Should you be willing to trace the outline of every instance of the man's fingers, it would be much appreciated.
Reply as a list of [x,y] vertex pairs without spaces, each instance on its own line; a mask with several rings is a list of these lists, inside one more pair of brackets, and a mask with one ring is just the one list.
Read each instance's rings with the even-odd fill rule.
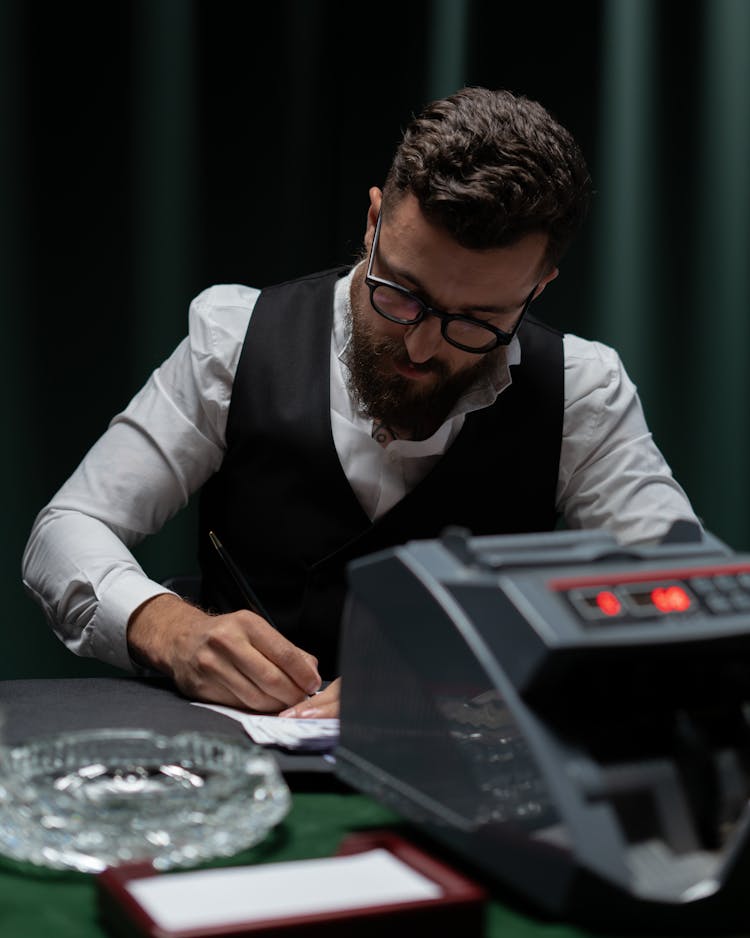
[[293,715],[301,719],[311,719],[334,718],[339,716],[339,702],[335,701],[322,706],[318,705],[316,702],[314,706],[309,706],[299,705],[294,708],[295,712]]
[[262,713],[276,713],[283,704],[269,697],[256,688],[246,682],[242,682],[242,687],[238,688],[239,696],[232,691],[229,686],[231,680],[224,684],[217,678],[216,682],[187,680],[182,683],[183,692],[193,699],[222,705],[244,710],[256,711]]
[[209,615],[170,594],[162,594],[143,604],[131,617],[128,627],[128,644],[134,659],[172,676],[183,693],[196,699],[276,713],[316,690],[320,685],[316,659],[291,643],[262,618],[246,610],[217,616]]
[[[293,702],[299,700],[300,687],[293,681],[272,661],[268,659],[252,646],[236,648],[231,658],[234,669],[230,674],[231,690],[244,700],[246,706],[276,712]],[[262,707],[256,702],[260,693],[264,698]]]
[[[241,705],[247,708],[274,712],[300,699],[303,689],[274,661],[261,651],[261,646],[282,661],[302,659],[306,667],[316,673],[313,665],[309,663],[302,652],[281,636],[279,642],[263,640],[265,631],[272,628],[265,622],[247,611],[215,618],[205,633],[193,656],[192,667],[202,698],[216,695],[220,687],[237,699]],[[289,649],[297,651],[298,655],[289,655]]]
[[196,653],[191,668],[192,691],[202,700],[266,712],[276,712],[287,704],[289,696],[300,693],[295,685],[279,676],[276,683],[280,688],[286,683],[286,695],[276,696],[264,683],[270,686],[275,682],[270,673],[279,671],[249,646],[235,658],[233,649],[214,637],[204,644]]
[[[242,617],[252,646],[269,661],[274,663],[280,671],[292,681],[304,694],[314,694],[321,686],[321,679],[317,669],[317,659],[293,644],[267,622],[255,614],[247,612],[236,614]],[[287,702],[294,702],[297,697]],[[261,681],[261,686],[266,687]]]
[[279,716],[283,717],[308,718],[306,719],[339,717],[341,678],[337,678],[324,690],[310,698],[300,701],[293,706],[281,712]]

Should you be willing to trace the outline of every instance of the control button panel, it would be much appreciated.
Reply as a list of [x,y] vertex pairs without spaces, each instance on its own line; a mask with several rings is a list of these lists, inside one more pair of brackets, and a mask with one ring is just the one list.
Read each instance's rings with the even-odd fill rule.
[[666,618],[682,618],[699,613],[716,616],[750,613],[750,570],[720,570],[698,571],[693,575],[687,571],[660,579],[634,580],[626,575],[614,575],[610,582],[600,581],[567,586],[563,584],[555,585],[566,597],[586,625],[638,623],[647,620],[657,621]]

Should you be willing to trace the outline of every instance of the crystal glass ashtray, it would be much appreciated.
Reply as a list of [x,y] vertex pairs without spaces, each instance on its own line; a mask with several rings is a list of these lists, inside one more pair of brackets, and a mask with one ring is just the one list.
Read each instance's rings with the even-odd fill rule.
[[0,748],[0,855],[49,867],[94,872],[124,862],[150,860],[160,869],[194,864],[217,856],[229,856],[260,841],[289,811],[290,795],[273,756],[257,746],[191,731],[170,737],[143,730],[110,729],[69,733],[11,748]]

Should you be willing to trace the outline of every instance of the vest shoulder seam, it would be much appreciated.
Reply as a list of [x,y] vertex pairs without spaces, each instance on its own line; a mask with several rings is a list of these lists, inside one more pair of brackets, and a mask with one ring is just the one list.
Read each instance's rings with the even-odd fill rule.
[[312,282],[330,277],[335,274],[337,277],[341,277],[351,269],[350,267],[340,266],[323,271],[291,279],[278,283],[269,285],[262,288],[261,292],[267,292],[281,289],[299,284]]
[[525,326],[536,327],[546,331],[556,336],[562,337],[564,333],[545,322],[531,315],[527,315],[521,328]]

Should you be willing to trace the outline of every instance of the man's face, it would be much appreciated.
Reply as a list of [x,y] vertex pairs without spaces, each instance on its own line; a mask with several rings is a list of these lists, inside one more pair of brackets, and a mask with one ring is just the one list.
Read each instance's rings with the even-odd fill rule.
[[[445,312],[473,316],[507,332],[513,328],[534,285],[538,283],[537,296],[558,271],[545,272],[543,262],[547,236],[531,233],[510,247],[477,251],[459,246],[444,230],[427,222],[414,196],[407,194],[382,218],[379,241],[373,263],[373,274],[415,292],[424,302]],[[440,319],[429,315],[416,324],[402,325],[387,320],[373,308],[365,278],[365,265],[359,265],[352,282],[352,333],[349,364],[353,389],[366,413],[401,433],[421,437],[432,434],[444,420],[464,391],[495,369],[502,347],[483,354],[468,353],[449,344],[442,337]],[[370,252],[381,201],[381,190],[371,189],[365,244]]]

